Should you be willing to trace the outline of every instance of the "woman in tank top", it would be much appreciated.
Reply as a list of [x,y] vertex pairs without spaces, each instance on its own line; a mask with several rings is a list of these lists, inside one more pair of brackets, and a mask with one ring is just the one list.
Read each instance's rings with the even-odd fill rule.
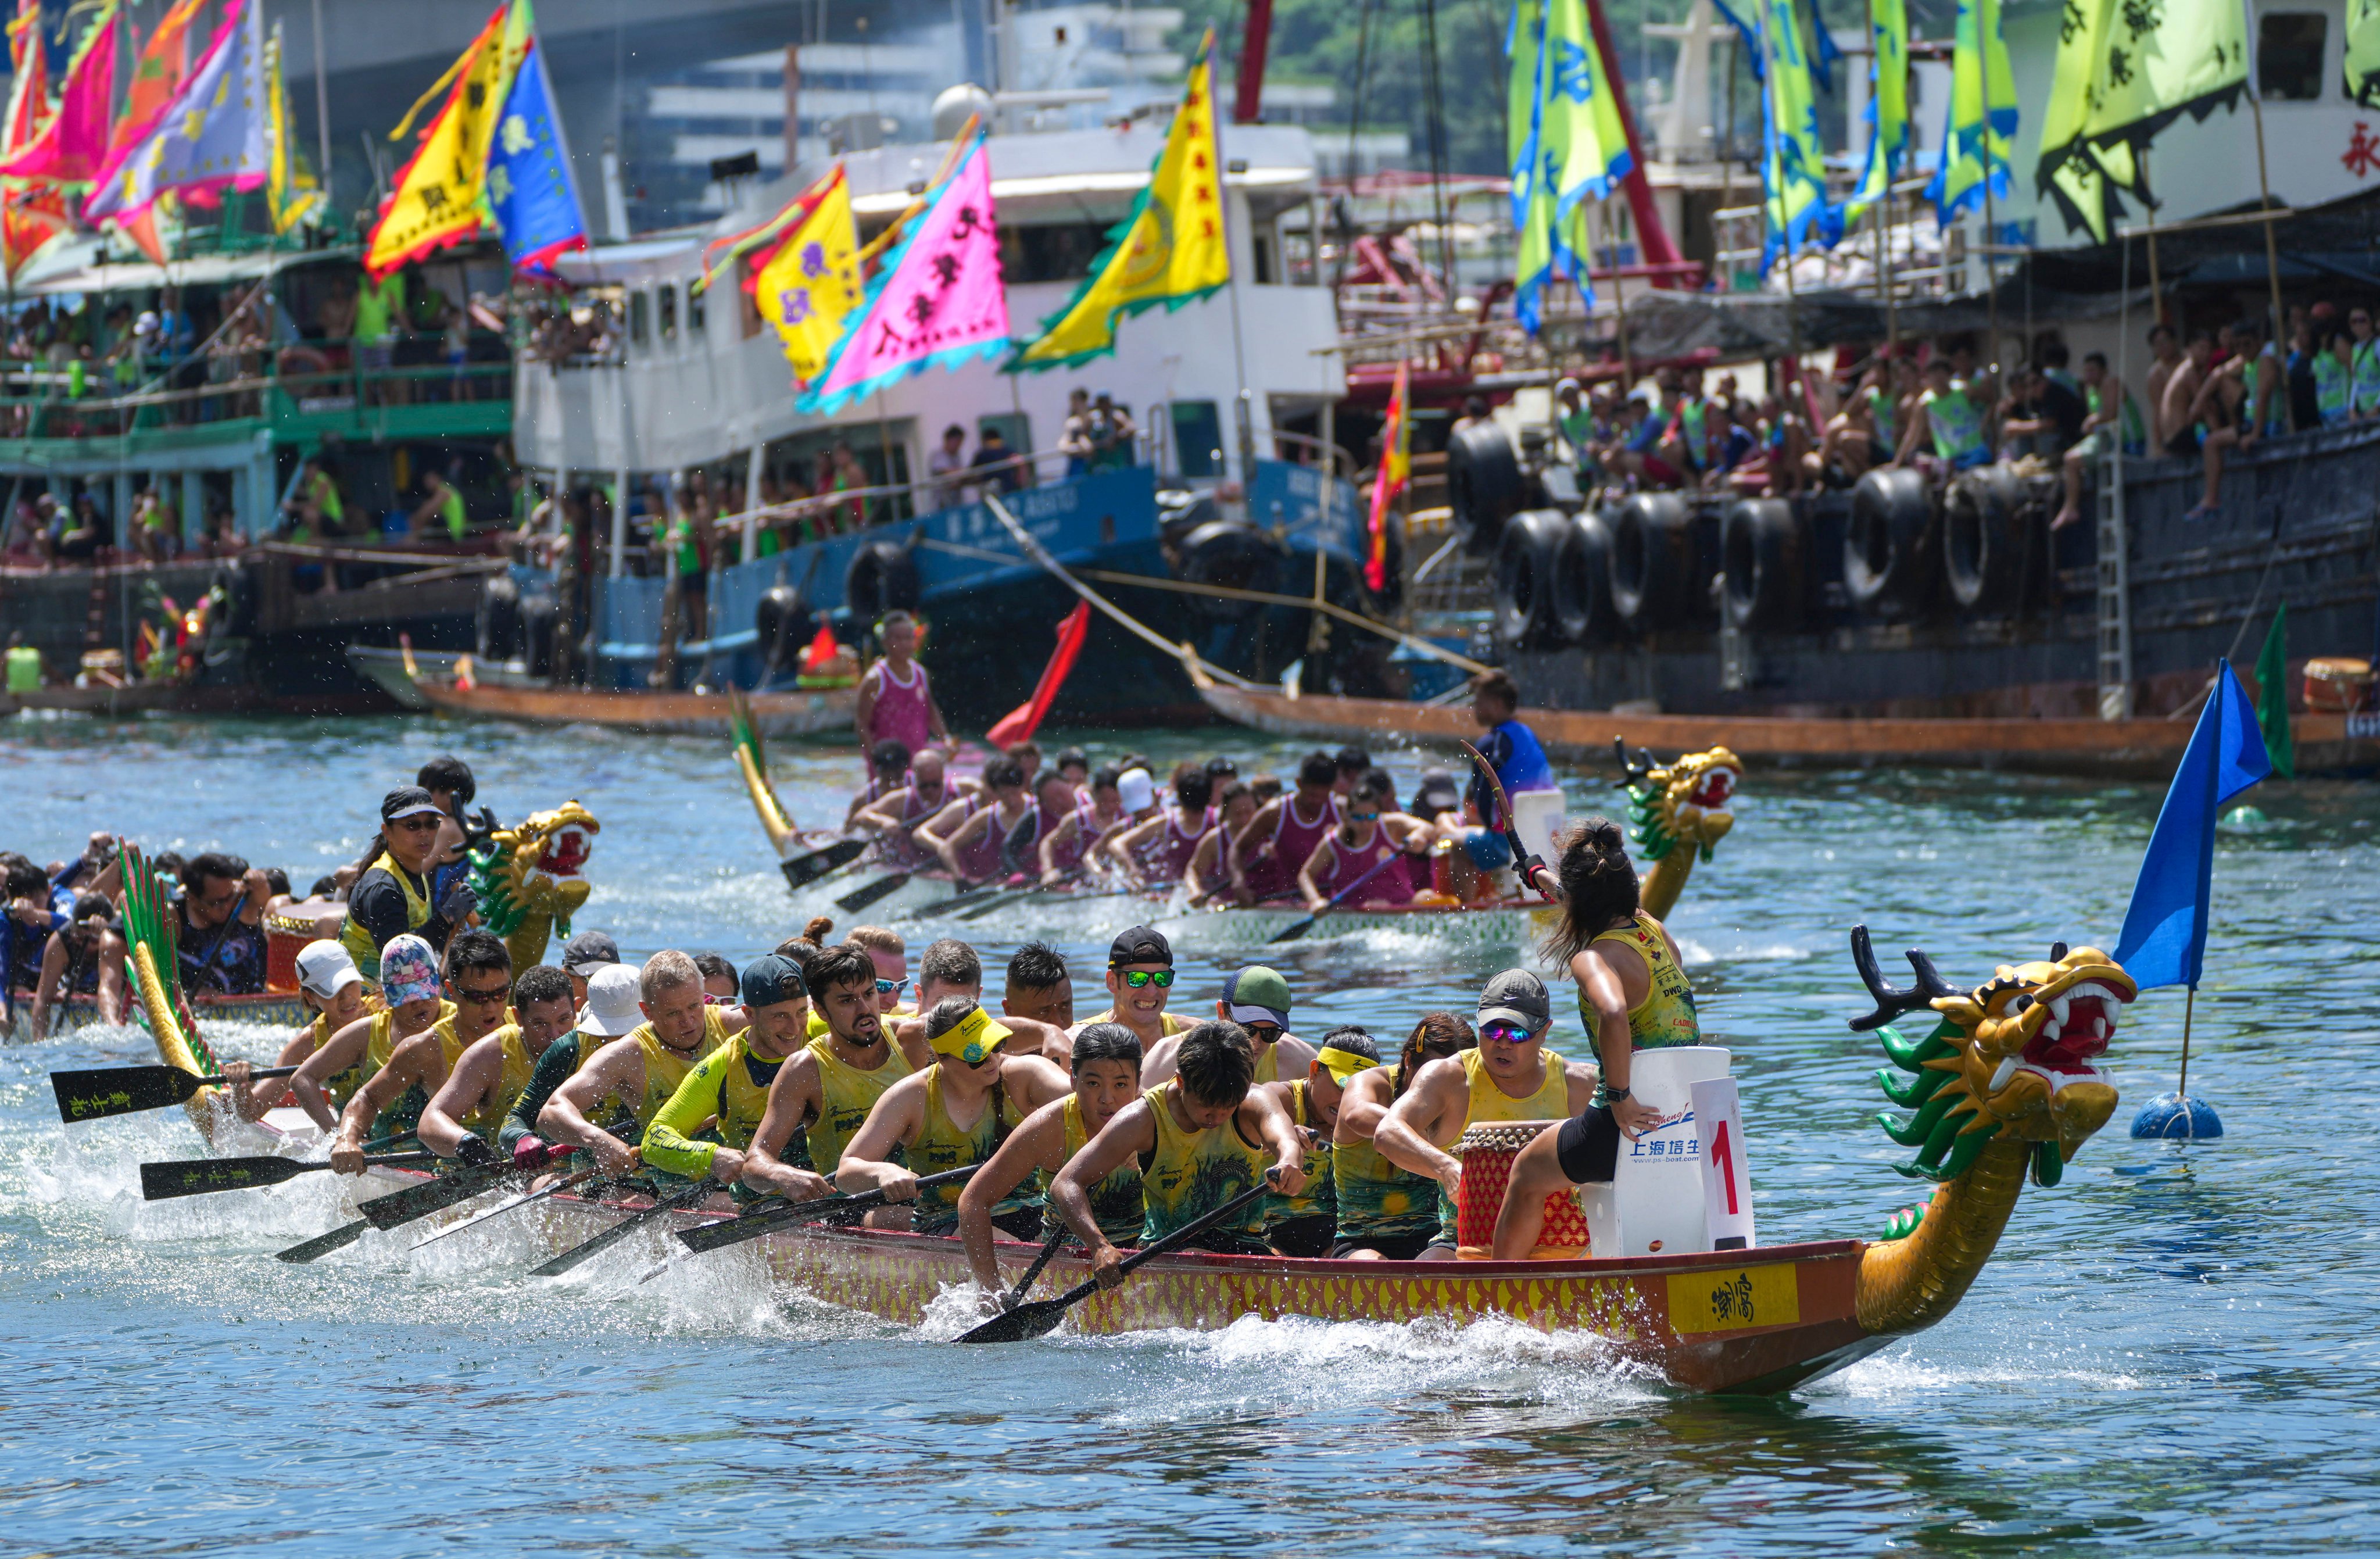
[[1428,825],[1393,810],[1393,783],[1384,771],[1366,772],[1342,807],[1341,826],[1315,846],[1300,870],[1299,885],[1309,909],[1319,910],[1346,892],[1358,906],[1411,904],[1415,891],[1407,857],[1416,840],[1427,849],[1431,832]]

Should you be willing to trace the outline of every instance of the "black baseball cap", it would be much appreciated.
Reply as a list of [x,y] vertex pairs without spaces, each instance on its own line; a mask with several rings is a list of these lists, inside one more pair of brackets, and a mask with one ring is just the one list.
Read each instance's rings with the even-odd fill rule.
[[565,945],[561,966],[567,973],[580,973],[605,965],[614,965],[622,962],[615,941],[606,933],[590,930],[573,935]]
[[1143,925],[1130,928],[1119,935],[1111,944],[1109,967],[1112,968],[1135,964],[1154,964],[1171,968],[1173,964],[1173,958],[1168,940],[1153,928]]
[[771,1005],[806,997],[808,993],[798,961],[788,956],[773,953],[761,955],[743,969],[740,981],[740,1000],[746,1008]]
[[381,816],[384,825],[407,817],[426,813],[440,816],[445,815],[427,789],[419,786],[400,786],[387,793],[381,806]]

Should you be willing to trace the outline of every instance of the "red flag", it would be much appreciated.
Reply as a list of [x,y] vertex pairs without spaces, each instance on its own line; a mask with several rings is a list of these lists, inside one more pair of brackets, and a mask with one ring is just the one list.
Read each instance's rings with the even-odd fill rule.
[[1057,648],[1043,670],[1032,698],[1002,719],[987,735],[987,744],[1000,749],[1029,739],[1046,716],[1071,671],[1086,639],[1089,624],[1089,605],[1080,602],[1057,627]]
[[803,670],[808,673],[814,674],[822,673],[834,659],[840,648],[831,627],[822,622],[806,653]]
[[1365,574],[1367,586],[1375,594],[1385,591],[1389,507],[1408,484],[1410,472],[1410,432],[1408,365],[1400,359],[1383,431],[1383,452],[1376,478],[1367,522],[1368,542]]

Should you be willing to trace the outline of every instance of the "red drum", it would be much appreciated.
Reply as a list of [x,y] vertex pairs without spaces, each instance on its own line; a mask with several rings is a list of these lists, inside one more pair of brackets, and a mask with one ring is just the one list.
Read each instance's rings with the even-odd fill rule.
[[[1504,1202],[1512,1163],[1518,1153],[1542,1132],[1557,1128],[1562,1122],[1529,1121],[1475,1125],[1467,1128],[1451,1150],[1463,1165],[1457,1205],[1457,1255],[1463,1260],[1489,1260],[1497,1221]],[[1584,1212],[1574,1188],[1547,1194],[1544,1226],[1529,1260],[1576,1260],[1588,1255],[1589,1235]]]

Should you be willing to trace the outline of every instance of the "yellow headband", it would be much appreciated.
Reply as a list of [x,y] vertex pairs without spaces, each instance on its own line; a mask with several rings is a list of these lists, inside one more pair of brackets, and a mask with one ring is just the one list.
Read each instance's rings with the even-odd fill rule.
[[992,1020],[982,1007],[978,1006],[966,1018],[940,1035],[929,1039],[929,1047],[937,1053],[959,1059],[970,1065],[978,1064],[1000,1050],[1002,1044],[1014,1031]]
[[1344,1049],[1326,1045],[1318,1054],[1318,1062],[1327,1069],[1342,1087],[1357,1072],[1380,1065],[1376,1060]]

